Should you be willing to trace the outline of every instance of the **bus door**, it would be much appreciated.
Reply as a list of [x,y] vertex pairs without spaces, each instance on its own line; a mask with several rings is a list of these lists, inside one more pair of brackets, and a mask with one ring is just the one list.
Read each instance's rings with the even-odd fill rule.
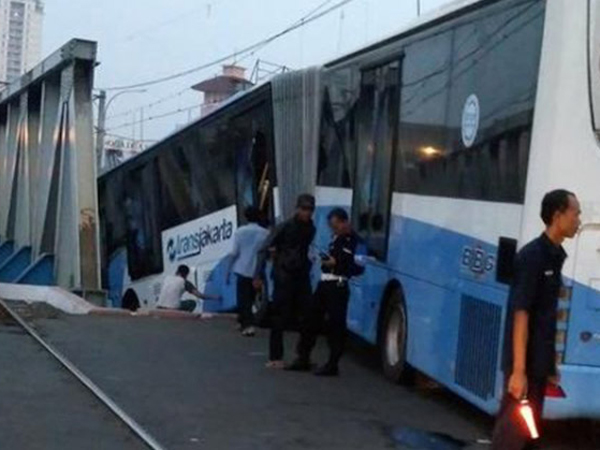
[[377,291],[385,286],[385,281],[377,278],[388,276],[376,267],[382,268],[387,257],[393,183],[392,175],[398,138],[401,62],[400,58],[363,69],[361,77],[361,88],[355,120],[355,126],[357,150],[357,167],[355,178],[352,208],[352,218],[356,230],[366,242],[369,254],[379,263],[369,263],[365,275],[352,282],[352,298],[349,308],[349,325],[354,331],[369,336],[374,330],[368,330],[372,321],[366,320],[372,316],[370,309],[377,308],[382,292]]
[[[577,238],[574,258],[575,266],[574,281],[570,301],[570,314],[568,322],[568,339],[565,350],[565,362],[569,364],[599,366],[600,362],[600,223],[584,224]],[[559,350],[563,350],[559,347],[564,344],[564,332],[559,331],[558,342]]]

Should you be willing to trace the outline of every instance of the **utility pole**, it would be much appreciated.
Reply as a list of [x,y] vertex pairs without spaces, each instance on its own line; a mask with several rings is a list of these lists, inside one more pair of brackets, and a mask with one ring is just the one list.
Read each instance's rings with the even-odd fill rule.
[[[99,100],[98,115],[98,120],[96,129],[97,133],[96,138],[97,168],[98,173],[100,173],[104,156],[104,142],[106,134],[106,122],[108,109],[115,99],[124,94],[139,93],[143,93],[148,92],[144,89],[138,89],[134,90],[132,89],[119,92],[111,97],[110,100],[107,100],[107,94],[105,90],[100,90],[98,95],[95,98]],[[131,139],[135,140],[135,127],[137,122],[136,115],[136,111],[132,110],[133,115],[132,128],[133,135]]]
[[106,99],[107,101],[106,91],[101,90],[97,97],[99,101],[98,112],[98,118],[96,140],[97,173],[100,173],[104,157],[104,149],[106,130]]
[[417,0],[417,16],[420,17],[421,15],[421,0]]

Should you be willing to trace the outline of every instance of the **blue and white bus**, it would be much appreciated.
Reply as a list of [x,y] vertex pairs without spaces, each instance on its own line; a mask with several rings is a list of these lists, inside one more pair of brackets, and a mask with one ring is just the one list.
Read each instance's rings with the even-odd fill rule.
[[600,417],[600,144],[600,0],[498,0],[458,2],[419,22],[405,32],[328,64],[324,72],[324,99],[317,193],[323,210],[333,205],[349,207],[358,232],[366,238],[372,256],[364,276],[353,283],[348,322],[352,331],[380,348],[386,375],[398,381],[407,366],[414,367],[487,412],[497,411],[503,383],[500,364],[509,283],[515,251],[543,231],[538,208],[544,193],[559,186],[575,191],[582,200],[585,220],[579,236],[566,247],[570,256],[563,275],[569,287],[560,302],[560,327],[556,342],[565,398],[550,398],[545,411],[548,418]]
[[327,245],[326,213],[334,206],[350,209],[355,227],[370,247],[364,275],[352,282],[348,322],[352,331],[380,349],[385,374],[397,382],[410,365],[490,414],[498,409],[503,383],[500,365],[508,288],[515,251],[541,232],[539,205],[544,192],[560,186],[575,191],[582,202],[584,224],[578,237],[566,247],[570,256],[563,272],[568,288],[560,302],[560,328],[556,340],[565,398],[550,398],[546,410],[547,418],[600,417],[600,61],[600,0],[464,0],[455,2],[392,37],[317,68],[282,75],[232,100],[221,108],[99,179],[104,281],[114,305],[154,307],[163,277],[184,261],[192,267],[196,284],[210,293],[220,293],[224,300],[205,304],[205,310],[227,310],[235,307],[235,294],[224,282],[224,260],[244,206],[257,204],[271,221],[291,214],[295,195],[313,190],[317,197],[317,248]]
[[[186,264],[192,269],[191,278],[201,291],[223,296],[221,301],[205,301],[202,311],[228,311],[236,307],[234,287],[225,284],[225,257],[232,248],[234,231],[243,220],[243,210],[250,205],[258,206],[266,222],[273,222],[277,211],[289,212],[292,208],[295,192],[313,190],[316,177],[316,152],[307,149],[317,147],[319,123],[311,119],[319,115],[320,101],[320,70],[308,70],[283,75],[229,100],[216,111],[168,137],[143,153],[99,177],[99,198],[103,285],[108,292],[110,304],[115,307],[153,309],[156,305],[164,276],[175,273],[178,264]],[[280,188],[278,178],[286,181]]]

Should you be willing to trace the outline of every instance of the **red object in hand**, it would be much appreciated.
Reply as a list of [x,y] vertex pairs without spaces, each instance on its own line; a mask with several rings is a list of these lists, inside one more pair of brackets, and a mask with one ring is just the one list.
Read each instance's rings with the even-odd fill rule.
[[520,416],[524,419],[529,435],[532,440],[540,438],[532,408],[528,400],[522,400],[519,406],[519,412]]

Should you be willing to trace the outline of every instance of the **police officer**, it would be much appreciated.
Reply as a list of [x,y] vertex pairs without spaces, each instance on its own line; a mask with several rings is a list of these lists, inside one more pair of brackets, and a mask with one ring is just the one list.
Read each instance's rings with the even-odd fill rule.
[[285,328],[295,319],[299,321],[301,327],[305,326],[312,294],[310,275],[312,264],[309,258],[309,249],[316,233],[312,218],[315,208],[315,199],[310,193],[298,196],[296,212],[292,218],[284,222],[274,229],[259,252],[257,266],[254,281],[254,287],[259,290],[262,286],[262,276],[268,256],[273,256],[273,266],[272,277],[274,284],[271,318],[272,322],[270,335],[268,368],[279,369],[284,368],[284,347],[283,336]]
[[330,354],[328,362],[314,373],[320,376],[337,376],[339,372],[338,364],[342,355],[347,332],[346,322],[349,297],[349,289],[348,282],[352,277],[362,274],[365,269],[355,263],[355,255],[365,253],[365,247],[362,240],[352,229],[346,211],[340,208],[335,208],[328,216],[329,225],[333,232],[334,236],[329,246],[329,252],[322,255],[322,276],[313,299],[310,318],[308,326],[301,330],[301,334],[297,349],[298,357],[287,369],[297,371],[311,371],[310,355],[316,343],[318,333],[325,318],[329,319],[327,332]]
[[509,311],[505,335],[503,367],[507,380],[507,389],[494,430],[492,449],[497,450],[521,450],[531,444],[528,429],[518,412],[520,400],[527,399],[533,409],[535,421],[538,425],[542,416],[545,392],[548,383],[558,384],[559,375],[556,365],[555,343],[557,328],[557,304],[562,284],[561,271],[567,256],[562,246],[564,240],[575,236],[580,225],[580,205],[575,195],[565,190],[555,190],[545,195],[542,204],[541,216],[546,226],[545,232],[522,249],[517,256],[514,276],[509,295]]

